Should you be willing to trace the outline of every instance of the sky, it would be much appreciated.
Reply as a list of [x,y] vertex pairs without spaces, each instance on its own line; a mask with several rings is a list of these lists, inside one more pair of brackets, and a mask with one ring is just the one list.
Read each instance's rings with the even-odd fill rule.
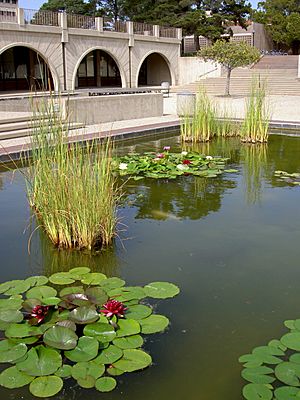
[[[46,0],[19,0],[19,6],[23,8],[32,9],[39,9],[40,7]],[[256,7],[259,0],[249,0],[252,5],[252,6]]]

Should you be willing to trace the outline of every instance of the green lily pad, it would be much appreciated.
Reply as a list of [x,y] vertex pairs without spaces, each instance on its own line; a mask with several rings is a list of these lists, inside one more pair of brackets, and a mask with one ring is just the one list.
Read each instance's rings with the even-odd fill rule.
[[38,286],[46,285],[48,282],[48,278],[45,276],[33,276],[26,279],[25,282],[29,283],[29,284],[31,287]]
[[76,308],[75,309],[71,311],[68,318],[78,324],[89,324],[98,320],[99,318],[99,314],[96,310],[94,306],[84,306]]
[[90,272],[90,268],[86,267],[75,267],[68,271],[68,275],[69,274],[77,278],[87,274]]
[[68,320],[61,320],[57,322],[56,323],[57,326],[60,326],[73,330],[75,333],[77,328],[76,325],[73,321]]
[[102,281],[106,279],[106,275],[105,275],[101,273],[91,273],[84,275],[82,279],[81,280],[82,283],[88,285],[99,285]]
[[145,292],[148,297],[158,298],[162,299],[171,298],[175,296],[180,292],[179,288],[175,285],[171,283],[165,282],[152,282],[154,283],[147,284],[144,288]]
[[0,309],[0,320],[4,322],[12,322],[17,323],[22,321],[23,319],[23,314],[21,311],[13,309]]
[[75,282],[75,279],[67,272],[61,272],[53,274],[49,277],[49,281],[54,284],[59,285],[66,285],[71,284]]
[[300,351],[300,332],[291,332],[293,333],[288,333],[281,337],[281,343],[287,347],[288,348],[293,350]]
[[85,326],[83,331],[86,336],[96,337],[97,340],[104,343],[112,341],[116,336],[116,333],[114,329],[110,324],[102,323],[93,323],[95,324],[90,324]]
[[27,347],[25,344],[21,343],[17,344],[13,342],[10,340],[5,339],[0,342],[0,362],[4,363],[7,362],[13,362],[19,359],[24,356],[27,352]]
[[18,324],[14,323],[12,323],[5,332],[6,337],[13,338],[21,338],[40,335],[42,334],[40,327],[38,327],[32,326],[27,323]]
[[44,398],[51,397],[55,395],[60,392],[63,387],[63,381],[60,377],[56,376],[42,376],[44,377],[39,377],[33,380],[30,384],[29,389],[31,393],[32,394],[36,397]]
[[75,332],[71,329],[61,326],[56,325],[47,330],[44,334],[43,339],[45,344],[52,347],[63,350],[70,350],[75,348],[77,344],[78,337]]
[[166,329],[169,324],[169,322],[168,318],[162,315],[154,314],[156,315],[151,315],[148,317],[144,319],[140,320],[141,330],[142,334],[151,334],[155,333],[160,332]]
[[94,360],[102,364],[112,364],[123,356],[123,352],[119,347],[112,345],[110,345],[110,346],[100,352],[100,355]]
[[57,293],[57,291],[53,288],[49,286],[38,286],[30,289],[26,294],[27,299],[36,299],[41,300],[45,298],[54,297],[56,297]]
[[74,362],[90,361],[96,357],[98,353],[98,349],[99,345],[97,339],[93,337],[91,337],[83,336],[79,338],[77,345],[74,349],[69,351],[65,351],[64,354],[68,359]]
[[133,349],[141,347],[143,344],[143,338],[139,335],[133,335],[131,336],[124,337],[120,338],[117,338],[113,340],[113,344],[118,347],[122,349]]
[[93,377],[95,380],[101,377],[105,371],[105,367],[103,364],[97,363],[94,361],[91,361],[87,362],[79,362],[73,366],[72,371],[72,377],[77,380],[79,379],[83,379],[84,380],[89,376]]
[[117,337],[122,337],[134,335],[140,333],[141,329],[141,327],[139,323],[135,320],[133,319],[123,319],[125,320],[120,319],[119,321],[118,319],[118,324],[119,328],[116,333],[117,333]]
[[278,364],[282,362],[283,360],[275,356],[276,355],[283,356],[285,353],[280,349],[276,347],[266,346],[259,346],[253,350],[253,354],[261,359],[264,363],[271,364]]
[[78,385],[86,389],[90,389],[94,387],[96,382],[96,380],[95,378],[91,376],[87,376],[85,379],[79,378],[77,380]]
[[16,366],[14,366],[4,370],[0,375],[0,385],[9,389],[13,389],[22,387],[30,383],[34,378],[34,377],[28,375],[18,370]]
[[100,284],[102,288],[103,288],[106,290],[111,290],[116,288],[123,287],[124,286],[126,282],[123,280],[117,277],[111,277],[113,278],[108,278],[102,281],[101,282]]
[[300,365],[292,362],[281,362],[283,363],[277,365],[275,369],[275,376],[282,382],[288,385],[293,386],[300,386]]
[[299,399],[300,397],[300,392],[299,388],[287,386],[286,387],[282,387],[278,388],[274,391],[275,397],[276,400],[286,400]]
[[297,364],[300,364],[300,353],[296,353],[292,355],[291,355],[289,359],[289,361],[293,362]]
[[143,369],[149,366],[152,362],[151,356],[143,351],[142,350],[134,349],[126,349],[123,353],[123,357],[119,360],[114,363],[114,366],[119,369],[124,371],[125,372],[132,372],[138,370]]
[[109,297],[119,301],[121,302],[125,302],[133,300],[140,300],[146,297],[146,294],[143,288],[139,287],[118,287],[120,288],[113,289],[109,291],[108,292]]
[[29,283],[25,281],[22,281],[13,286],[4,293],[5,295],[9,295],[11,296],[24,293],[25,292],[30,288],[30,284]]
[[0,299],[0,309],[4,308],[7,309],[18,309],[22,308],[23,299],[21,298],[16,297],[12,297],[8,299]]
[[97,380],[95,386],[96,389],[101,392],[109,392],[111,391],[116,387],[117,383],[115,379],[111,377],[103,377],[98,379]]
[[55,375],[66,379],[71,377],[72,375],[72,366],[67,364],[63,364],[55,373]]
[[145,318],[152,314],[152,308],[149,307],[144,305],[138,304],[139,305],[134,305],[129,308],[126,312],[126,318],[134,319],[136,320],[140,320]]
[[17,363],[16,366],[18,370],[26,373],[32,376],[43,376],[50,375],[54,373],[61,367],[62,363],[61,355],[57,351],[53,349],[45,347],[41,345],[36,347],[29,350],[27,356],[25,360]]
[[252,383],[262,384],[266,384],[271,383],[276,379],[274,377],[267,375],[273,373],[273,369],[263,366],[258,366],[260,367],[256,367],[248,368],[244,369],[241,374],[244,379]]
[[107,373],[110,375],[115,376],[119,376],[125,373],[126,372],[117,368],[113,365],[110,365],[107,369]]
[[243,391],[243,395],[246,400],[271,400],[273,397],[273,393],[271,390],[272,387],[270,385],[258,384],[251,383],[244,386]]
[[60,297],[63,297],[72,294],[83,294],[84,292],[84,290],[83,286],[70,286],[72,287],[67,287],[62,289],[59,294]]
[[48,298],[43,298],[42,300],[42,304],[45,305],[54,306],[58,305],[61,301],[61,299],[57,297],[46,297]]
[[90,287],[92,288],[88,288],[85,292],[85,294],[88,298],[91,303],[101,306],[108,300],[108,297],[106,293],[102,288],[98,287]]

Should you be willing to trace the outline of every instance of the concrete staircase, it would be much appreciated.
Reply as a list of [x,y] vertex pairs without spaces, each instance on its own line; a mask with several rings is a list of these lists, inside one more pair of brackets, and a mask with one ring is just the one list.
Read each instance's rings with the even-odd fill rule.
[[[2,140],[11,139],[29,136],[32,136],[36,128],[38,128],[40,124],[36,117],[28,116],[19,116],[21,117],[5,118],[0,118],[0,141]],[[68,129],[75,129],[83,127],[84,125],[79,123],[75,124],[73,123]],[[67,123],[63,126],[67,128]],[[47,120],[44,121],[46,124]]]
[[[246,68],[238,68],[232,71],[230,90],[231,95],[249,95],[251,84],[253,77],[259,77],[262,82],[266,82],[268,94],[283,96],[281,95],[300,96],[300,80],[297,79],[298,71],[298,56],[264,56],[252,69]],[[225,91],[226,80],[225,76],[214,78],[208,78],[189,84],[180,87],[176,87],[172,89],[174,93],[186,90],[193,92],[197,92],[202,86],[208,94],[215,95],[223,95]]]

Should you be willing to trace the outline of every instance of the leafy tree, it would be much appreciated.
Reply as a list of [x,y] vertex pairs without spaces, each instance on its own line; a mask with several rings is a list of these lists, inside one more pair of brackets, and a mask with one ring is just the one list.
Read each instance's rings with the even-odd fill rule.
[[258,11],[254,13],[254,19],[258,22],[264,23],[272,38],[278,47],[283,46],[291,48],[294,54],[298,54],[300,46],[300,0],[266,0],[259,3]]
[[40,9],[42,10],[59,11],[65,11],[68,13],[72,13],[85,15],[86,14],[90,14],[92,8],[90,3],[85,3],[84,0],[49,0],[43,4]]
[[230,95],[230,82],[231,74],[232,70],[238,67],[243,67],[251,64],[259,60],[260,56],[260,52],[255,48],[251,46],[244,42],[228,42],[221,40],[217,40],[213,46],[200,50],[199,55],[201,57],[205,60],[212,60],[224,66],[227,70],[227,78],[225,91],[225,95],[228,96]]

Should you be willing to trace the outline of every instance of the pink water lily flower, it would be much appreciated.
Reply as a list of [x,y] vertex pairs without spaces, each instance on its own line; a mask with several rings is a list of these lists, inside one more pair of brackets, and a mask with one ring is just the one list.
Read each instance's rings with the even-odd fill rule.
[[35,318],[37,321],[39,323],[43,321],[47,315],[50,307],[48,306],[47,306],[38,305],[34,307],[31,312],[31,317]]
[[163,150],[165,151],[169,151],[171,147],[169,146],[164,146]]
[[166,156],[162,153],[160,153],[156,155],[156,158],[161,159],[165,157]]
[[127,309],[123,303],[116,300],[110,300],[103,304],[104,309],[99,310],[107,317],[111,317],[115,315],[120,318],[124,317],[124,313],[126,310]]

